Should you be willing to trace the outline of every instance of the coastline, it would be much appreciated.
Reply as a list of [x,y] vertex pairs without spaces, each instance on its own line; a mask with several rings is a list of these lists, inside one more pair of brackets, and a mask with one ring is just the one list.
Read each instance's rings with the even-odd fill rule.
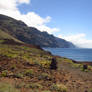
[[53,55],[50,51],[46,51],[50,53],[51,53],[52,56],[55,57],[67,59],[72,60],[73,63],[80,64],[88,65],[92,66],[92,61],[79,61],[67,58],[68,57],[64,57],[57,55]]
[[[79,53],[79,55],[78,55],[75,53],[76,55],[71,56],[72,58],[67,57],[67,55],[65,56],[65,55],[63,55],[63,53],[66,54],[66,53],[64,53],[64,50],[62,54],[62,50],[59,50],[59,51],[56,50],[56,53],[55,50],[53,51],[53,50],[50,50],[45,48],[45,49],[43,48],[44,50],[50,52],[53,56],[61,57],[61,58],[69,59],[72,60],[74,63],[78,63],[78,64],[87,64],[87,65],[91,65],[92,66],[92,59],[91,56],[88,56],[84,54],[83,55],[80,55],[80,54],[82,54],[82,53]],[[80,59],[79,60],[76,59],[76,57],[79,57]],[[90,57],[91,59],[86,59],[86,57]],[[67,54],[71,54],[72,52]],[[72,51],[75,52],[76,50]],[[69,52],[71,51],[69,50]],[[82,49],[82,50],[84,50]],[[58,54],[58,53],[60,53]],[[73,56],[75,56],[73,57]],[[74,58],[75,57],[75,59]],[[68,52],[68,51],[67,52]],[[86,53],[86,52],[85,52]],[[88,52],[87,52],[88,53]],[[74,53],[73,53],[74,54]],[[82,56],[82,57],[81,57]],[[83,59],[82,59],[83,58]]]
[[92,62],[90,61],[76,61],[75,63],[79,64],[83,64],[90,65],[92,66]]

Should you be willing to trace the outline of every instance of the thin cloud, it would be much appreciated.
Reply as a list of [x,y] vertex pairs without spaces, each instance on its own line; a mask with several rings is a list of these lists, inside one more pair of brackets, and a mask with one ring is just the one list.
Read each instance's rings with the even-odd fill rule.
[[86,37],[86,34],[82,33],[78,34],[70,35],[64,36],[60,35],[57,37],[62,38],[63,38],[67,40],[68,41],[70,41],[79,47],[86,48],[92,48],[92,40],[88,40]]
[[21,4],[24,3],[29,4],[30,2],[30,0],[17,0],[17,2]]

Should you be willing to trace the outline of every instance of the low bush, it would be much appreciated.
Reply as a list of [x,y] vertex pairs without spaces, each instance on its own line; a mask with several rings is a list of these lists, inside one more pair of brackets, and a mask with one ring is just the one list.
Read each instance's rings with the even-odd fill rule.
[[33,69],[29,69],[24,71],[24,75],[27,76],[31,77],[35,74],[34,73]]
[[50,68],[51,61],[47,60],[40,60],[42,61],[39,60],[37,64],[42,67],[45,68]]
[[60,92],[67,92],[67,87],[65,85],[61,84],[53,84],[50,89],[53,91]]
[[23,78],[23,74],[21,73],[17,73],[13,75],[15,78]]
[[50,75],[46,73],[43,73],[37,77],[39,78],[37,79],[42,80],[47,80],[51,79],[51,76]]
[[12,70],[16,69],[16,65],[14,63],[11,67]]
[[27,84],[28,88],[35,89],[42,89],[43,88],[42,85],[41,85],[37,83],[32,83],[28,85]]
[[0,76],[3,77],[7,77],[8,76],[8,72],[9,71],[5,70],[1,72]]

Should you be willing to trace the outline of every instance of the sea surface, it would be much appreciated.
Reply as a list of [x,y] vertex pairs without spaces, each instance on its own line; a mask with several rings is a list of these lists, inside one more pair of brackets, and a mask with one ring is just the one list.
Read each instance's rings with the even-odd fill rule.
[[44,50],[49,51],[54,55],[56,55],[64,57],[78,61],[83,62],[92,62],[92,49],[88,49],[74,48],[43,48]]

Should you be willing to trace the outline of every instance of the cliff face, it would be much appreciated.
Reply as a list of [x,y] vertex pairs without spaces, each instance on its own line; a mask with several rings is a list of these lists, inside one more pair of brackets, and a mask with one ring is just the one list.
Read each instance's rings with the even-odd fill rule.
[[76,47],[71,43],[63,39],[61,39],[49,34],[46,32],[41,32],[37,29],[32,27],[28,27],[24,22],[20,21],[14,19],[4,15],[0,15],[0,29],[9,34],[10,35],[11,35],[15,38],[21,41],[29,44],[38,45],[42,47],[56,47],[69,48],[74,47],[72,48]]

